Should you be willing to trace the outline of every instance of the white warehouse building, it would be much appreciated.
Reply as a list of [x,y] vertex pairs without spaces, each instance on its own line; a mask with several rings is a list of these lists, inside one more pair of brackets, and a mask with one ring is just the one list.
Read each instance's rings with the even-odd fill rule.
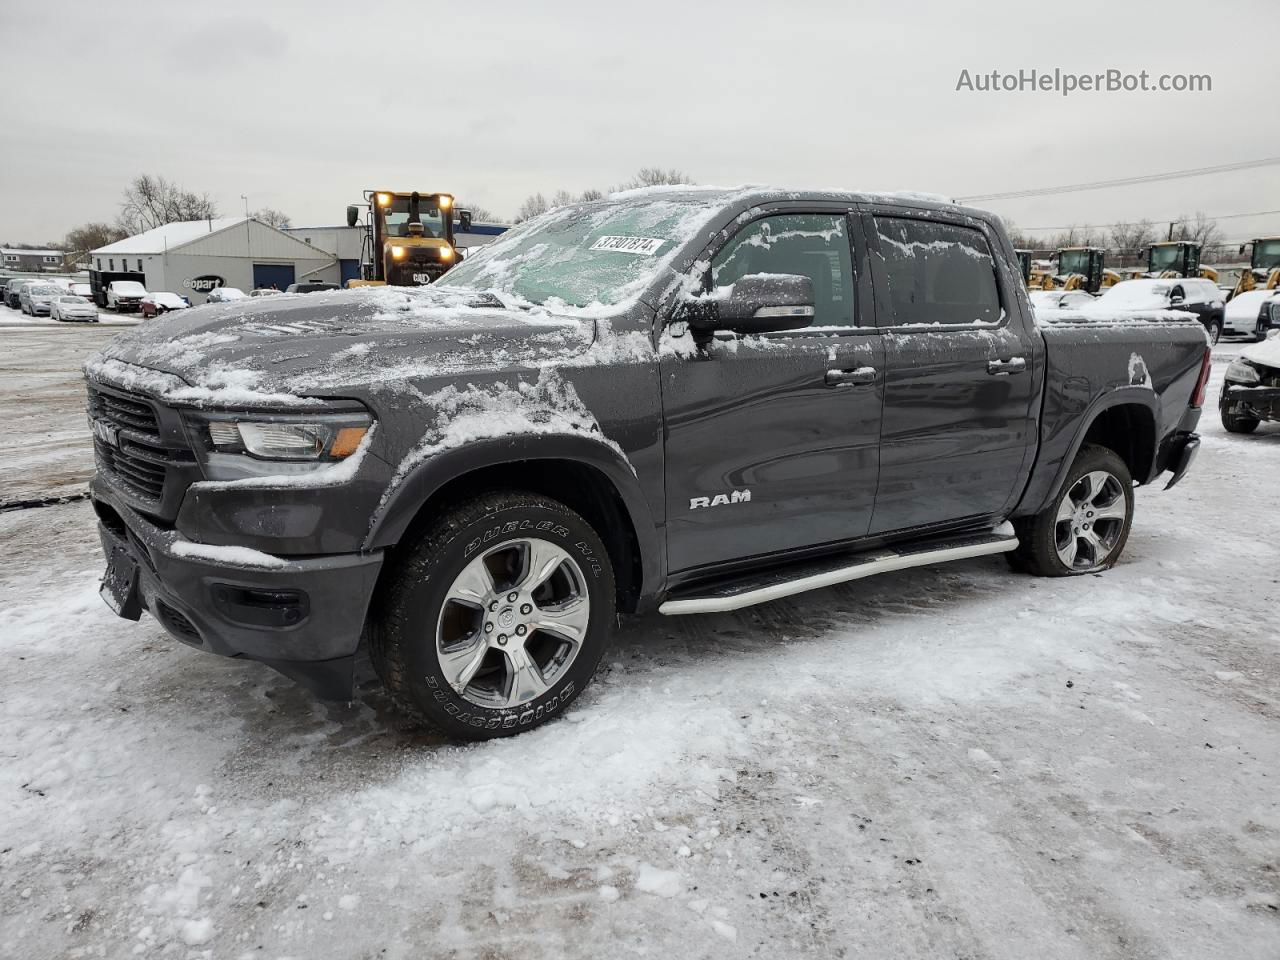
[[250,217],[232,217],[167,224],[90,252],[90,281],[96,299],[112,280],[137,280],[150,292],[169,291],[189,298],[194,305],[204,302],[210,290],[223,285],[248,291],[258,287],[275,287],[283,291],[291,282],[340,282],[342,278],[337,255]]

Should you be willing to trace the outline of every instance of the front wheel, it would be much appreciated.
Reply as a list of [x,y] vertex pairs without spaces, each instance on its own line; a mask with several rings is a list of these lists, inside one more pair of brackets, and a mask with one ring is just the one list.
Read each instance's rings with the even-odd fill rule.
[[520,492],[493,493],[463,504],[440,516],[401,558],[381,596],[371,632],[370,651],[373,664],[398,707],[412,717],[459,739],[488,739],[526,731],[562,713],[591,680],[611,638],[616,600],[613,569],[605,547],[595,530],[575,512],[551,498]]
[[1209,342],[1211,346],[1217,346],[1222,334],[1222,323],[1214,319],[1207,327],[1207,331]]
[[1224,428],[1227,432],[1235,434],[1246,434],[1254,432],[1260,424],[1260,420],[1256,418],[1232,415],[1227,406],[1221,406],[1220,411],[1221,421]]
[[1014,566],[1039,576],[1071,576],[1097,572],[1112,567],[1122,552],[1131,528],[1134,505],[1133,484],[1127,465],[1113,450],[1095,445],[1085,445],[1076,457],[1059,493],[1047,508],[1035,516],[1015,522],[1021,544],[1009,557]]

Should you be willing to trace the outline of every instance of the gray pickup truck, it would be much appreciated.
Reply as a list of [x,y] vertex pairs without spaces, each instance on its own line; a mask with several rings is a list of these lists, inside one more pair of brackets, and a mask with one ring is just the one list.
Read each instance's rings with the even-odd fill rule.
[[1166,313],[1109,320],[1063,313],[1034,315],[1001,224],[990,214],[919,196],[686,188],[634,192],[556,210],[509,232],[426,289],[369,288],[205,306],[154,321],[120,336],[85,366],[98,469],[90,489],[108,562],[101,593],[121,617],[151,613],[177,640],[214,653],[263,661],[325,696],[350,697],[354,657],[363,644],[395,702],[410,715],[463,739],[522,732],[563,711],[592,678],[620,614],[722,612],[881,572],[1003,552],[1017,570],[1052,576],[1092,573],[1116,563],[1131,528],[1135,486],[1184,475],[1194,456],[1210,356],[1203,328],[1192,317]]

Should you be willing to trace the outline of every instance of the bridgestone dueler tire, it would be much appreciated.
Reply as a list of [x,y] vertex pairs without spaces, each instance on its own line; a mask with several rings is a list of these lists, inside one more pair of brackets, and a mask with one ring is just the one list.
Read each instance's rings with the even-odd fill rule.
[[[1132,527],[1134,496],[1131,475],[1124,461],[1111,449],[1087,443],[1078,453],[1061,487],[1044,510],[1034,516],[1014,521],[1020,547],[1006,555],[1013,569],[1039,576],[1054,577],[1076,576],[1111,569],[1122,553]],[[1108,471],[1119,480],[1123,488],[1127,512],[1122,533],[1105,562],[1097,568],[1081,570],[1070,568],[1059,558],[1055,545],[1056,511],[1062,498],[1084,474],[1099,470]]]
[[[496,492],[462,504],[442,515],[400,558],[379,598],[371,621],[370,653],[373,664],[396,706],[409,717],[457,739],[480,740],[522,733],[561,714],[590,682],[611,639],[616,617],[615,578],[606,548],[593,528],[575,512],[551,498],[520,492]],[[454,579],[479,552],[521,539],[544,539],[561,547],[573,557],[581,571],[591,607],[586,634],[575,660],[542,696],[514,708],[486,708],[461,697],[446,681],[436,652],[437,630],[441,608]]]

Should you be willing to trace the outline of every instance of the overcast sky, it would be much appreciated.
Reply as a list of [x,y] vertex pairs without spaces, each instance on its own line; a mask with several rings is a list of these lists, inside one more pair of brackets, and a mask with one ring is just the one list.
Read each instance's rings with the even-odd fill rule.
[[[113,220],[122,190],[134,174],[153,171],[214,198],[224,215],[267,205],[284,210],[296,225],[338,224],[365,188],[443,190],[509,218],[529,193],[609,187],[643,165],[677,166],[702,183],[922,190],[960,196],[1097,180],[1280,156],[1280,61],[1272,46],[1274,2],[1017,3],[695,2],[325,2],[5,2],[0,6],[2,155],[0,241],[45,242],[88,220]],[[1119,189],[983,204],[1026,227],[1165,218],[1201,210],[1213,216],[1280,209],[1280,165],[1261,169]],[[959,73],[1057,68],[1083,73],[1105,70],[1211,73],[1211,93],[957,93]],[[1280,231],[1280,215],[1222,221],[1228,239]]]

